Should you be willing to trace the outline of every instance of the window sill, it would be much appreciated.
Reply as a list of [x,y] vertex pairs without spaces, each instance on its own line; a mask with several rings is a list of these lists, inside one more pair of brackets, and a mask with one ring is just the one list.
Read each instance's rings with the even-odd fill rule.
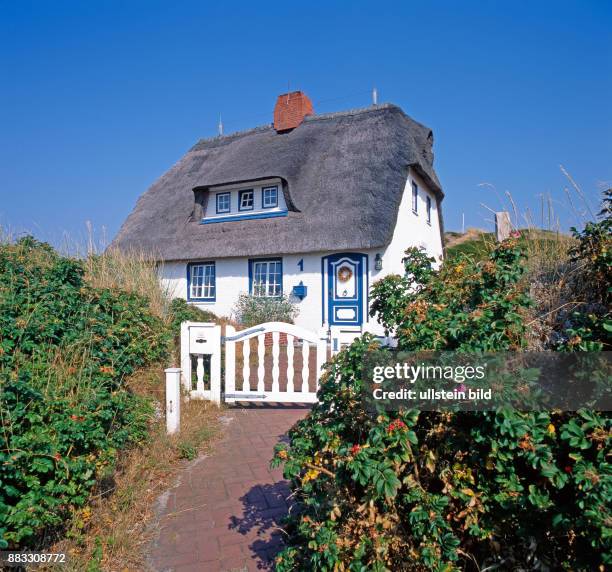
[[263,219],[268,218],[283,217],[288,215],[288,211],[278,211],[274,212],[262,212],[250,214],[241,214],[204,219],[200,220],[200,224],[209,224],[225,222],[229,222],[252,219]]

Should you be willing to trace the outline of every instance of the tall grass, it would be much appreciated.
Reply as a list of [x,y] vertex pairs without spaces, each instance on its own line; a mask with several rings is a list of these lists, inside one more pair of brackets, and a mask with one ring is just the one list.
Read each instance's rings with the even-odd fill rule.
[[172,292],[162,285],[160,278],[163,271],[163,263],[157,261],[155,256],[151,254],[137,251],[124,252],[114,248],[110,248],[99,254],[91,253],[84,259],[85,278],[94,288],[102,288],[117,289],[138,294],[147,298],[153,314],[161,318],[167,323],[171,319],[168,310]]
[[[527,270],[525,281],[529,288],[534,305],[526,319],[531,327],[532,337],[529,342],[532,349],[545,349],[555,338],[554,332],[560,330],[560,323],[573,311],[587,304],[589,299],[588,286],[581,278],[583,263],[570,260],[570,251],[576,244],[576,240],[569,234],[561,230],[560,218],[557,211],[562,209],[571,214],[575,226],[581,229],[589,220],[594,220],[596,211],[581,188],[562,165],[560,169],[569,184],[563,190],[563,200],[558,200],[549,193],[540,195],[540,213],[533,213],[529,208],[520,209],[510,192],[505,192],[502,197],[494,188],[496,194],[502,205],[502,209],[510,212],[513,229],[521,234],[521,241],[527,253]],[[482,204],[489,212],[495,212],[489,206]]]

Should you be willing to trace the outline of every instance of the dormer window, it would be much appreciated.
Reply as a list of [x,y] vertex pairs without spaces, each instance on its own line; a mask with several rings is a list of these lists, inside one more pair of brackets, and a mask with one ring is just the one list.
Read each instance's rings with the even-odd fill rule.
[[282,180],[276,176],[261,180],[231,183],[205,188],[196,188],[196,201],[203,206],[203,214],[200,223],[206,224],[257,219],[263,219],[288,216],[288,212]]
[[262,187],[262,208],[273,208],[278,206],[278,186],[271,186],[269,187]]
[[218,193],[216,196],[216,213],[218,214],[225,213],[229,213],[231,210],[231,193],[227,192],[222,193]]
[[254,206],[254,189],[249,189],[247,190],[243,190],[239,192],[239,211],[246,211],[253,210]]

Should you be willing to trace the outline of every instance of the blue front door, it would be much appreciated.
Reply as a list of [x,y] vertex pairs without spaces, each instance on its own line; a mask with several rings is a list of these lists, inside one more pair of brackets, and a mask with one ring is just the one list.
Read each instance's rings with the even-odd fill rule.
[[327,257],[327,276],[328,286],[327,290],[328,312],[328,321],[330,325],[361,325],[363,321],[363,290],[365,255],[359,254],[335,254]]

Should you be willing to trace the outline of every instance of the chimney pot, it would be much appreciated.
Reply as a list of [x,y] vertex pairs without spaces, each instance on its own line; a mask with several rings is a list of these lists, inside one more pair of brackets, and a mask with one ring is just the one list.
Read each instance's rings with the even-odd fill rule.
[[293,92],[282,94],[278,96],[274,110],[274,127],[277,132],[287,131],[298,127],[303,121],[306,116],[314,114],[314,112],[311,100],[305,94],[300,91]]

